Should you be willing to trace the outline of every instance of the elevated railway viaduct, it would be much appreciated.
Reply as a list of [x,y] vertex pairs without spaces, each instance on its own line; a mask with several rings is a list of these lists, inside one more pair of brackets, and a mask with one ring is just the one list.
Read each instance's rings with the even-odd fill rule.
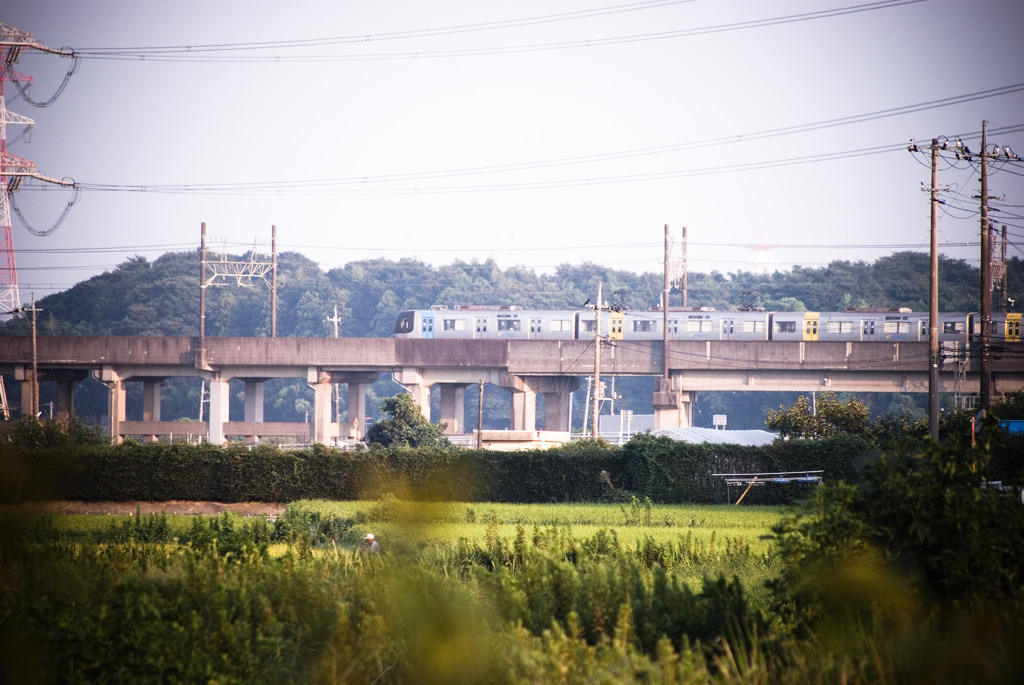
[[[0,372],[22,382],[22,415],[31,413],[30,394],[34,368],[40,382],[57,382],[57,417],[73,414],[74,385],[91,375],[109,388],[109,433],[116,441],[133,434],[147,439],[183,433],[183,423],[160,420],[160,389],[164,380],[174,377],[202,377],[210,387],[209,420],[186,429],[218,444],[235,435],[254,442],[261,437],[309,438],[326,444],[339,437],[363,437],[366,426],[332,421],[330,385],[343,384],[348,387],[349,417],[366,416],[366,387],[385,373],[406,388],[429,417],[430,388],[440,386],[440,417],[452,434],[465,433],[463,390],[482,381],[507,389],[511,394],[513,430],[534,431],[537,427],[537,395],[544,395],[543,426],[548,430],[569,430],[569,395],[594,369],[594,341],[377,339],[370,338],[206,338],[204,348],[195,337],[38,337],[34,348],[30,336],[0,337]],[[787,391],[928,392],[928,343],[729,341],[671,341],[666,352],[661,342],[616,342],[601,349],[601,376],[652,376],[660,379],[653,397],[656,427],[691,426],[693,394],[700,391]],[[315,390],[311,424],[263,421],[263,383],[272,378],[302,378]],[[939,392],[975,393],[978,389],[978,365],[964,348],[944,347]],[[994,395],[1024,388],[1024,343],[1009,343],[992,363],[992,386]],[[142,421],[126,421],[126,381],[143,383]],[[228,413],[228,382],[244,381],[244,420],[231,422]]]

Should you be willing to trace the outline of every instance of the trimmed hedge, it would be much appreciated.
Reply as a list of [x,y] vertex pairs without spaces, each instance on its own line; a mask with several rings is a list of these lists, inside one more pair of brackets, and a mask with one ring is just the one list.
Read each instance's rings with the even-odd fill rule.
[[[517,502],[626,501],[635,496],[661,503],[711,503],[735,500],[739,492],[727,492],[723,479],[710,474],[823,469],[825,481],[853,480],[869,445],[862,439],[844,435],[830,440],[777,442],[765,447],[687,444],[643,434],[617,450],[598,445],[561,449],[509,452],[445,449],[386,449],[352,452],[317,446],[302,451],[283,451],[270,446],[161,444],[75,445],[38,449],[7,445],[0,448],[0,502],[59,500],[96,501],[129,501],[206,500],[219,502],[372,499],[391,492],[405,499]],[[806,495],[810,486],[769,484],[751,489],[745,501],[776,505]]]

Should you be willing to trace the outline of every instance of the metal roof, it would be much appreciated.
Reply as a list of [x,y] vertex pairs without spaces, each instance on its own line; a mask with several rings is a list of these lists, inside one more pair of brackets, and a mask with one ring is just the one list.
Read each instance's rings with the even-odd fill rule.
[[691,443],[730,444],[749,446],[757,446],[770,444],[777,438],[779,434],[761,430],[721,430],[709,428],[672,428],[653,431],[652,435],[669,437],[674,440]]

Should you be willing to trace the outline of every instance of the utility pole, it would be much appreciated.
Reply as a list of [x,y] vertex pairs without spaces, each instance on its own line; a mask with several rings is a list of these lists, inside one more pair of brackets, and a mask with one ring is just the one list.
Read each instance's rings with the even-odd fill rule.
[[478,450],[482,449],[482,438],[483,416],[484,390],[484,380],[481,378],[478,383],[478,404],[477,427],[477,441],[476,446]]
[[[335,383],[333,386],[335,398],[335,421],[340,423],[340,384]],[[334,305],[334,317],[326,317],[325,321],[334,323],[334,337],[336,340],[339,336],[339,324],[342,319],[338,316],[337,305]]]
[[[205,367],[206,363],[205,352],[205,329],[206,305],[206,223],[201,221],[201,232],[200,255],[201,266],[200,271],[200,315],[199,338],[199,365]],[[202,420],[202,402],[201,400],[200,420]]]
[[682,229],[682,271],[681,278],[682,306],[684,310],[688,307],[687,299],[688,292],[687,279],[687,228],[685,225]]
[[939,399],[938,395],[939,383],[938,278],[938,246],[937,242],[938,202],[937,173],[939,147],[937,138],[933,138],[931,144],[930,224],[930,269],[929,324],[929,366],[928,389],[928,420],[930,437],[935,441],[939,441]]
[[30,308],[32,323],[32,371],[31,394],[31,412],[33,417],[37,417],[39,413],[39,392],[38,369],[37,330],[37,312],[39,311],[36,307],[33,292],[31,302],[31,310]]
[[991,274],[991,239],[988,215],[988,173],[987,122],[983,120],[981,135],[981,205],[980,222],[981,244],[981,294],[980,311],[981,321],[980,380],[979,378],[981,408],[986,411],[991,403],[991,291],[992,287]]
[[1002,274],[1000,282],[1001,291],[1000,296],[1000,311],[1004,314],[1008,312],[1008,300],[1006,264],[1007,248],[1007,227],[1004,223],[1002,227],[1001,238],[1001,245],[1000,260]]
[[599,434],[599,416],[600,400],[603,395],[600,384],[601,345],[602,347],[601,330],[601,312],[603,308],[601,284],[599,281],[598,290],[597,301],[594,307],[595,313],[595,363],[594,367],[593,396],[592,437],[596,439]]
[[664,230],[664,284],[662,301],[663,319],[663,377],[665,382],[669,381],[670,376],[668,351],[669,349],[669,311],[670,289],[671,253],[670,244],[669,225],[665,223]]
[[276,225],[272,225],[272,258],[271,281],[271,337],[276,339],[277,319],[277,258],[276,235]]

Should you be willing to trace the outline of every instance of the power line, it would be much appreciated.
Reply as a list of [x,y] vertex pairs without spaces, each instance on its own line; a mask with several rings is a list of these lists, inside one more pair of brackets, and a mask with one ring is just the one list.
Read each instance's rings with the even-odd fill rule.
[[[332,62],[464,57],[584,48],[687,37],[773,26],[860,13],[919,3],[925,0],[880,0],[853,6],[761,19],[661,32],[536,44],[526,44],[464,49],[354,55],[308,55],[298,56],[278,55],[218,57],[209,53],[307,47],[360,43],[405,38],[432,37],[564,20],[574,18],[573,13],[528,19],[413,31],[286,41],[272,41],[192,46],[188,45],[124,48],[83,48],[75,52],[82,57],[96,59],[193,62]],[[607,7],[605,12],[598,10],[596,14],[574,13],[590,16],[622,10]]]
[[[287,181],[199,184],[119,184],[79,183],[83,190],[115,192],[221,194],[250,196],[269,193],[310,196],[334,195],[359,196],[479,192],[497,190],[560,188],[596,184],[634,182],[762,169],[888,152],[905,147],[899,144],[807,156],[695,169],[583,179],[437,188],[369,188],[370,185],[404,181],[435,180],[464,176],[524,171],[663,154],[789,135],[842,126],[948,106],[1024,91],[1024,82],[984,91],[827,120],[749,133],[690,141],[669,145],[536,161],[430,171]],[[1003,135],[1024,131],[1024,123],[992,130],[994,134]],[[359,190],[346,190],[337,186],[359,186]],[[957,137],[970,137],[975,133],[961,133]],[[36,189],[32,184],[25,189]]]

